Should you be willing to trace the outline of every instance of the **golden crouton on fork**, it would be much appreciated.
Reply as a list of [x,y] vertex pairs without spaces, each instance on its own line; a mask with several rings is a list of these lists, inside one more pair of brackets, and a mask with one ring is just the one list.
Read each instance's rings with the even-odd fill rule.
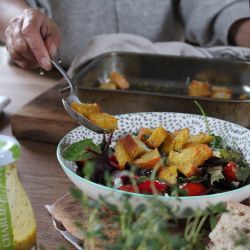
[[88,116],[89,120],[93,122],[95,124],[107,130],[113,131],[117,129],[118,127],[118,119],[115,117],[109,114],[105,113],[93,113]]
[[100,106],[96,103],[82,103],[72,102],[71,105],[71,107],[79,113],[87,118],[88,118],[90,114],[96,113],[100,113],[101,111]]

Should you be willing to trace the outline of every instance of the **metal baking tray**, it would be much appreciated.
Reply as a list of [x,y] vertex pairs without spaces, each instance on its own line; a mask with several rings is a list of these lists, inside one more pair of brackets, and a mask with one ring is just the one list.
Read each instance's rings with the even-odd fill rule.
[[[99,103],[104,111],[113,114],[117,114],[133,112],[160,111],[200,114],[200,111],[194,103],[194,99],[198,101],[208,116],[215,117],[236,123],[250,128],[250,99],[240,100],[239,97],[242,93],[250,97],[250,63],[238,61],[207,59],[188,57],[165,56],[159,55],[117,52],[105,54],[96,58],[87,65],[78,68],[72,80],[77,90],[79,97],[82,102],[95,102]],[[233,98],[229,100],[224,100],[200,97],[192,97],[187,95],[187,86],[190,79],[206,81],[217,86],[225,86],[229,88],[233,91]],[[112,71],[118,72],[125,76],[130,84],[130,88],[126,90],[104,90],[98,88],[99,84],[106,81]]]

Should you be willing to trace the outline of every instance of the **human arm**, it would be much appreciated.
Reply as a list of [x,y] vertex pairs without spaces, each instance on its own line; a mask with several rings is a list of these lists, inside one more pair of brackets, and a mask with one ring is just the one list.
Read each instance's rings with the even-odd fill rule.
[[26,68],[33,68],[39,66],[48,71],[51,67],[50,57],[55,55],[57,49],[60,45],[60,33],[58,28],[54,21],[38,10],[31,9],[29,5],[23,0],[0,0],[0,38],[5,44],[11,56],[19,66]]
[[[179,6],[179,12],[184,28],[186,38],[189,42],[203,46],[230,45],[230,44],[241,46],[245,44],[246,46],[246,41],[242,42],[242,36],[243,29],[238,29],[240,30],[233,29],[233,33],[232,30],[233,26],[240,20],[250,20],[249,7],[249,0],[225,0],[221,1],[215,0],[202,0],[204,1],[190,0],[189,1],[181,0]],[[249,47],[250,43],[247,43]],[[243,24],[241,22],[240,26]]]
[[234,23],[230,29],[229,34],[229,38],[232,44],[243,47],[250,47],[250,18],[248,19],[246,19],[240,20]]

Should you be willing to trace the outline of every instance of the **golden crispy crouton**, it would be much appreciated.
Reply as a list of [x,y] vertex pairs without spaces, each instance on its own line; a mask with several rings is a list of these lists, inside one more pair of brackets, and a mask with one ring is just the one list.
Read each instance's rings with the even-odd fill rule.
[[212,92],[224,92],[231,93],[232,95],[232,90],[226,87],[216,86],[212,86],[211,88]]
[[114,154],[117,160],[119,169],[121,170],[125,168],[126,163],[130,163],[132,160],[130,156],[128,154],[124,148],[124,138],[122,138],[116,143],[115,147],[115,151]]
[[248,99],[250,98],[250,96],[247,94],[241,94],[239,97],[239,99],[243,100]]
[[179,130],[178,130],[173,133],[174,137],[174,149],[175,151],[179,151],[181,150],[183,145],[188,142],[189,136],[189,130],[188,128],[184,128]]
[[136,138],[131,136],[132,135],[127,135],[124,137],[123,144],[124,148],[128,154],[132,159],[134,159],[141,156],[143,154],[149,151],[149,150],[145,144],[143,142]]
[[211,97],[213,98],[220,99],[226,99],[227,100],[232,98],[232,93],[226,92],[221,92],[217,91],[219,92],[214,92]]
[[173,135],[169,133],[164,140],[162,144],[161,151],[167,155],[174,149],[174,139]]
[[113,90],[117,89],[117,88],[116,84],[112,83],[101,83],[99,87],[100,89],[104,89]]
[[195,143],[204,144],[208,144],[212,141],[213,137],[211,135],[204,133],[200,132],[202,133],[199,133],[195,135],[191,135],[188,140],[187,143]]
[[164,181],[171,185],[172,185],[176,184],[177,180],[178,173],[177,171],[177,167],[172,165],[169,166],[160,168],[157,174],[157,176],[159,179]]
[[93,122],[95,124],[103,128],[108,130],[113,131],[118,128],[118,119],[115,117],[109,114],[105,113],[94,113],[89,115],[89,120]]
[[205,82],[193,80],[188,87],[188,94],[191,96],[205,97],[209,97],[213,94],[212,93],[210,90],[210,86],[208,82]]
[[162,143],[166,137],[167,137],[168,133],[165,129],[161,127],[158,127],[153,130],[151,135],[150,136],[145,142],[150,148],[158,148]]
[[101,110],[98,104],[96,103],[80,103],[72,102],[71,105],[71,107],[79,113],[88,118],[90,114],[96,113],[100,113],[101,111]]
[[137,136],[139,140],[143,141],[143,142],[147,140],[150,135],[151,135],[153,130],[149,128],[141,128],[139,131],[139,132]]
[[198,167],[201,165],[209,158],[213,155],[213,153],[210,147],[209,147],[205,144],[196,144],[198,145],[188,148],[184,149],[180,152],[171,151],[168,158],[168,164],[177,166],[178,170],[182,173],[187,177],[189,177],[198,174]]
[[151,151],[144,154],[138,159],[134,161],[134,163],[135,165],[140,167],[141,168],[153,169],[156,164],[161,160],[160,153],[159,155],[158,149],[155,149]]
[[124,76],[123,76],[117,72],[111,72],[110,77],[110,82],[114,83],[119,89],[125,89],[129,88],[129,83]]
[[184,144],[182,148],[183,149],[196,147],[199,143],[193,142],[189,142],[185,144]]

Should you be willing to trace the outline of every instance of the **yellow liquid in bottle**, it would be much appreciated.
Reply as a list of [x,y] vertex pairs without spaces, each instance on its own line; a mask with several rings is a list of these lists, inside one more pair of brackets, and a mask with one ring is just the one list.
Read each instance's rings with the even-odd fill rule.
[[20,156],[20,145],[15,138],[3,135],[0,135],[0,250],[32,250],[36,248],[36,226],[34,214],[28,197],[18,177],[16,167],[16,162]]
[[[33,211],[28,197],[23,187],[20,182],[17,174],[15,162],[5,167],[6,185],[6,190],[9,209],[11,220],[11,225],[12,229],[14,250],[29,250],[35,248],[36,242],[36,225]],[[2,249],[0,245],[0,250]]]

